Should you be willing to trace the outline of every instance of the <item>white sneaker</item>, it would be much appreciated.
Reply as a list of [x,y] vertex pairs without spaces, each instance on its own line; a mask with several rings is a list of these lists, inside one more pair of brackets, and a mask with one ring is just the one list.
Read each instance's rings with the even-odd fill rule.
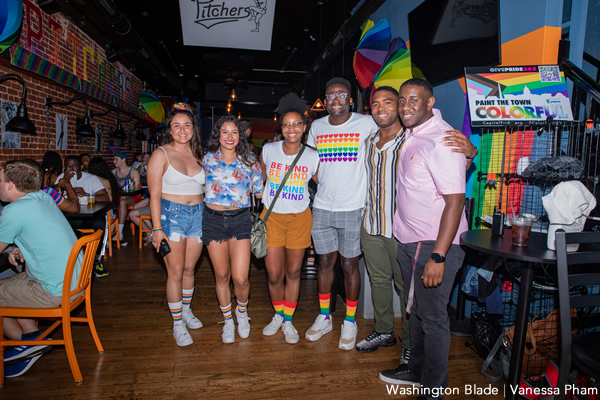
[[275,314],[271,321],[262,331],[263,335],[267,336],[271,336],[277,333],[282,326],[283,321],[283,317],[279,314]]
[[182,319],[186,326],[191,329],[198,329],[204,326],[202,323],[198,318],[194,316],[191,309],[187,309],[182,311]]
[[326,318],[324,314],[319,314],[315,321],[309,330],[305,334],[306,339],[310,341],[315,341],[321,338],[325,334],[332,330],[332,317]]
[[246,338],[249,336],[250,332],[250,327],[248,314],[247,311],[243,312],[240,312],[236,306],[236,308],[235,312],[238,325],[238,333],[241,338]]
[[288,343],[293,344],[297,343],[299,340],[299,336],[297,331],[294,326],[293,326],[291,321],[288,321],[283,323],[281,328],[283,332],[285,337],[285,341]]
[[356,339],[357,333],[357,328],[355,323],[345,320],[342,325],[341,334],[339,342],[339,348],[346,350],[352,350],[355,346]]
[[188,331],[184,323],[175,323],[173,326],[173,335],[176,341],[176,344],[181,347],[187,346],[192,344],[193,340]]
[[234,343],[235,339],[235,327],[234,322],[232,318],[231,318],[224,320],[224,326],[222,332],[222,337],[223,343]]

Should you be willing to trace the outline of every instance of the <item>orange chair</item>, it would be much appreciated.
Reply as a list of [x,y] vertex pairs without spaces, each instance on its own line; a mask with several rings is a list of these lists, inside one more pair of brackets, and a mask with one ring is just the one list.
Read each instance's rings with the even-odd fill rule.
[[142,246],[143,238],[143,233],[151,233],[153,229],[144,229],[143,224],[144,220],[150,220],[151,222],[151,216],[141,215],[140,214],[139,229],[139,248],[141,249],[143,245]]
[[[3,332],[3,317],[43,319],[52,319],[57,320],[35,340],[5,340],[0,334],[0,356],[4,357],[4,346],[53,345],[64,345],[75,382],[80,384],[83,380],[75,353],[73,343],[71,322],[84,322],[88,324],[94,341],[100,354],[104,352],[103,348],[97,333],[93,319],[91,305],[91,279],[94,260],[97,248],[103,233],[100,229],[94,233],[84,236],[77,241],[71,251],[66,268],[63,286],[62,305],[57,307],[49,308],[34,308],[0,307],[0,332]],[[84,246],[83,260],[75,289],[71,290],[71,284],[78,255]],[[61,324],[63,325],[63,339],[43,340]],[[86,317],[72,317],[70,313],[85,301]],[[0,388],[4,383],[4,363],[0,363]],[[71,297],[78,294],[82,294],[71,302]]]

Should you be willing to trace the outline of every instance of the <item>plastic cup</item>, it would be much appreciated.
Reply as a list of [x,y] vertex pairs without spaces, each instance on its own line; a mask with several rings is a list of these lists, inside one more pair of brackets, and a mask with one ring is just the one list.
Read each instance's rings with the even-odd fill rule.
[[516,246],[527,246],[530,238],[531,229],[533,224],[533,220],[522,215],[511,219],[512,231],[512,244]]
[[87,205],[91,207],[95,205],[95,195],[94,193],[90,193],[87,197]]

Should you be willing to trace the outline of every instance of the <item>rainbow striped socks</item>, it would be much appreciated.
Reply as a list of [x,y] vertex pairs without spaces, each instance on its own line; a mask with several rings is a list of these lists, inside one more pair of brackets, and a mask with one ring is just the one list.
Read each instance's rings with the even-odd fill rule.
[[226,321],[232,319],[232,311],[231,302],[230,304],[224,307],[219,306],[225,320]]
[[237,300],[236,299],[237,303],[237,308],[239,313],[245,313],[247,310],[247,308],[249,300],[246,300],[248,301],[242,303]]
[[346,299],[346,312],[345,321],[348,321],[354,323],[355,321],[355,317],[358,300],[352,301]]
[[290,302],[286,300],[284,300],[283,311],[284,322],[291,322],[294,313],[298,302],[294,303]]
[[174,323],[182,322],[182,301],[181,301],[173,303],[169,302],[168,301],[168,306]]
[[194,288],[190,288],[192,289],[182,289],[182,300],[183,310],[187,310],[190,309],[192,298],[194,292]]
[[283,318],[284,314],[284,300],[282,300],[278,302],[273,302],[272,300],[272,304],[276,314],[282,316]]
[[329,317],[330,313],[329,308],[330,310],[330,301],[331,293],[322,294],[320,293],[318,294],[319,298],[320,308],[321,314],[326,315],[324,316]]

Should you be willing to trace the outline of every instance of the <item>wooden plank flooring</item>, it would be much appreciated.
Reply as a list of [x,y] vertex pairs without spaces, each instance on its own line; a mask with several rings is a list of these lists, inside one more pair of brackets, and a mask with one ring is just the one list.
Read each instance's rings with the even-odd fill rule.
[[[150,249],[137,249],[137,240],[126,234],[129,246],[116,250],[105,264],[111,275],[93,281],[93,308],[96,325],[106,353],[98,355],[87,327],[74,326],[75,348],[84,380],[80,386],[74,383],[63,347],[58,346],[42,358],[23,376],[6,380],[0,391],[0,399],[112,399],[197,399],[237,399],[306,398],[363,399],[386,398],[413,399],[417,396],[388,395],[386,384],[378,379],[379,371],[396,366],[401,349],[399,345],[367,354],[337,349],[344,308],[342,302],[334,315],[334,330],[316,342],[308,342],[303,336],[318,313],[316,280],[302,280],[301,296],[294,320],[301,338],[295,346],[285,343],[281,332],[271,338],[263,336],[261,330],[272,318],[273,313],[268,294],[264,266],[256,265],[251,267],[251,294],[249,308],[252,330],[249,339],[236,338],[236,343],[226,345],[221,342],[222,317],[216,300],[214,279],[206,250],[201,259],[196,276],[196,289],[193,301],[194,312],[205,324],[200,330],[190,330],[195,344],[183,348],[177,347],[172,336],[172,324],[165,298],[166,272],[159,258]],[[503,398],[504,383],[491,384],[501,395],[467,395],[465,385],[490,386],[479,372],[482,361],[471,348],[464,347],[465,338],[453,337],[450,358],[450,387],[458,388],[459,394],[446,396],[446,399],[480,399],[491,400]],[[362,338],[371,332],[373,322],[357,315],[358,337]],[[54,336],[58,338],[63,334],[60,330]],[[396,319],[397,330],[401,321]]]

